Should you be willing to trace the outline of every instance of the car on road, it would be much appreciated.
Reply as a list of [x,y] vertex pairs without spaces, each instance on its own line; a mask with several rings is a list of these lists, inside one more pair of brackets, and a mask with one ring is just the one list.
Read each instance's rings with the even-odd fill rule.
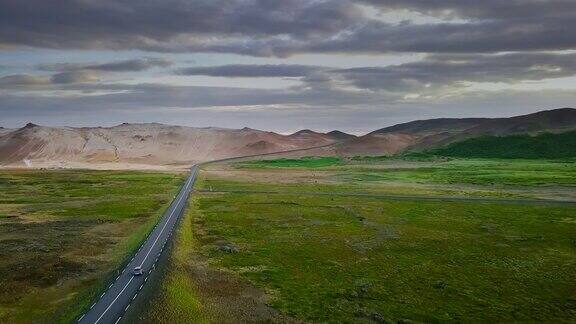
[[143,270],[142,267],[138,266],[133,269],[133,275],[135,276],[139,276],[143,274]]

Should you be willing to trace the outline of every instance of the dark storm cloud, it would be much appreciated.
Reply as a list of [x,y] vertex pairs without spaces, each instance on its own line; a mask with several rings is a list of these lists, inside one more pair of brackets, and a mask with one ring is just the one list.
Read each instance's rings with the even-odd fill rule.
[[301,0],[201,0],[194,1],[178,0],[157,0],[143,1],[121,0],[84,1],[76,0],[62,0],[57,3],[43,0],[18,1],[2,0],[0,4],[0,45],[26,45],[51,48],[96,48],[129,49],[133,48],[172,51],[180,51],[215,47],[224,47],[228,44],[237,44],[238,40],[246,45],[255,37],[281,36],[304,38],[337,33],[362,17],[360,10],[346,0],[315,1]]
[[462,53],[516,51],[563,50],[576,48],[576,33],[571,32],[576,26],[576,19],[569,19],[548,21],[544,18],[538,21],[517,22],[507,21],[487,21],[460,23],[414,24],[406,24],[394,25],[378,22],[367,24],[350,33],[337,38],[308,44],[294,51],[332,53],[336,52],[347,53],[415,52],[426,53]]
[[203,67],[193,67],[180,69],[176,71],[177,74],[184,75],[198,75],[220,77],[302,77],[323,69],[322,67],[303,65],[297,65],[279,64],[277,65],[227,65]]
[[362,2],[384,9],[405,9],[419,12],[423,14],[435,16],[453,18],[457,17],[462,18],[495,19],[539,19],[544,17],[553,18],[573,17],[576,7],[576,2],[571,0],[475,0],[359,0]]
[[405,92],[423,90],[437,90],[442,87],[463,85],[468,82],[492,82],[515,83],[526,81],[536,81],[555,78],[567,77],[576,75],[576,54],[524,53],[511,53],[513,54],[490,55],[471,54],[467,55],[431,55],[420,61],[384,67],[367,67],[333,70],[323,75],[328,76],[327,80],[318,80],[313,78],[309,82],[315,83],[331,81],[331,77],[341,78],[362,89],[396,91]]
[[65,71],[67,72],[85,70],[112,72],[134,72],[143,71],[155,67],[167,67],[173,64],[170,60],[162,58],[145,58],[141,59],[137,59],[103,63],[89,63],[89,64],[73,63],[40,64],[37,68],[44,71]]
[[402,52],[443,53],[460,53],[553,50],[563,50],[576,48],[576,36],[572,31],[576,26],[576,1],[569,0],[397,0],[360,0],[359,2],[370,4],[385,11],[403,9],[443,18],[461,18],[456,22],[414,24],[409,21],[396,25],[372,21],[361,26],[352,32],[336,38],[308,45],[304,51],[319,52],[370,52],[374,53],[394,51]]
[[[485,82],[514,84],[526,81],[536,81],[573,76],[576,75],[576,53],[561,54],[547,53],[510,53],[506,54],[439,54],[429,55],[418,61],[398,65],[361,67],[342,69],[308,65],[227,65],[185,68],[175,71],[181,75],[197,75],[223,77],[292,77],[301,78],[303,85],[294,89],[334,90],[354,87],[361,90],[382,91],[401,94],[406,93],[440,91],[438,90],[467,86],[471,83],[480,83]],[[22,88],[26,87],[37,88],[41,85],[49,85],[53,86],[82,83],[87,83],[94,88],[100,71],[87,69],[75,70],[66,65],[64,68],[58,65],[54,69],[67,70],[50,76],[18,75],[8,76],[0,79],[0,87],[5,88],[15,87]],[[85,87],[83,91],[90,90]]]
[[50,76],[42,75],[17,74],[0,77],[0,89],[8,89],[31,90],[37,89],[40,90],[52,89],[61,85],[68,85],[86,83],[92,83],[98,81],[98,75],[91,71],[73,71],[69,72],[64,72],[55,74]]
[[20,74],[16,75],[11,75],[0,77],[0,89],[4,89],[24,87],[31,87],[38,86],[47,85],[51,83],[49,77],[24,74]]
[[50,78],[51,82],[55,84],[68,84],[85,83],[89,83],[98,81],[98,75],[91,71],[72,71],[68,72],[57,73]]
[[467,82],[490,82],[513,83],[567,77],[576,75],[576,54],[532,53],[511,53],[507,54],[439,54],[429,55],[419,61],[402,64],[379,67],[372,66],[342,69],[305,65],[228,65],[186,68],[176,71],[180,75],[199,75],[225,77],[301,77],[305,84],[316,89],[352,85],[360,89],[406,92],[429,88],[434,91],[441,87],[462,85]]
[[[576,49],[576,2],[571,0],[485,0],[481,1],[473,0],[325,0],[321,1],[301,0],[150,0],[146,1],[114,0],[89,1],[65,0],[55,2],[43,0],[18,1],[0,0],[0,47],[13,46],[31,46],[64,49],[135,49],[164,52],[209,52],[234,53],[258,56],[285,56],[298,53],[372,53],[395,52],[459,53],[517,51]],[[365,4],[382,10],[407,9],[429,15],[462,18],[452,22],[417,24],[409,22],[391,24],[368,17],[358,4]]]

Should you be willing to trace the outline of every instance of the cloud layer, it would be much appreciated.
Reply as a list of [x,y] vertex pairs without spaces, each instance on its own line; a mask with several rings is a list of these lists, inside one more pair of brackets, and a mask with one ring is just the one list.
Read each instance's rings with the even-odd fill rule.
[[54,74],[50,76],[40,75],[21,74],[9,75],[0,78],[0,89],[16,89],[29,90],[38,89],[42,90],[49,89],[54,89],[59,86],[64,85],[87,83],[93,83],[99,80],[98,75],[90,71],[72,71],[68,72],[63,72]]
[[471,83],[519,83],[525,81],[534,81],[572,76],[576,75],[576,54],[524,53],[514,53],[510,54],[489,55],[479,54],[457,55],[431,55],[420,61],[398,65],[382,67],[365,67],[335,70],[328,73],[344,79],[358,88],[365,89],[409,92],[418,91],[428,91],[440,92],[441,87],[452,87],[465,86]]
[[211,66],[207,67],[196,67],[184,68],[177,70],[177,74],[184,75],[198,75],[218,77],[302,77],[318,71],[323,70],[323,68],[315,66],[299,65],[289,65],[285,64],[271,65],[270,64],[264,65],[241,65],[236,65]]
[[[249,126],[265,128],[283,128],[289,120],[311,128],[329,124],[345,130],[372,130],[398,121],[437,116],[464,116],[507,115],[569,105],[576,99],[573,82],[576,70],[576,0],[186,0],[98,0],[22,1],[0,0],[0,115],[15,124],[38,118],[56,121],[63,116],[78,121],[129,121],[140,120],[174,122],[190,119],[192,125],[201,117],[217,126]],[[29,61],[28,53],[36,53],[37,61]]]
[[67,63],[45,64],[40,64],[38,67],[39,70],[48,71],[56,71],[60,72],[65,71],[67,72],[85,70],[111,72],[134,72],[143,71],[155,67],[167,67],[173,64],[173,62],[164,58],[143,58],[141,59],[137,59],[100,63],[88,63],[84,64],[78,63]]
[[[163,52],[208,52],[233,53],[260,56],[285,56],[297,53],[373,53],[396,52],[457,53],[574,49],[576,45],[576,34],[572,32],[576,27],[576,2],[569,0],[512,0],[508,1],[402,0],[324,0],[320,1],[298,0],[213,0],[209,1],[167,0],[134,1],[124,0],[106,0],[98,1],[64,0],[55,5],[51,2],[42,0],[19,1],[1,0],[0,5],[0,47],[19,46],[66,49],[134,49]],[[407,10],[450,20],[422,23],[406,22],[394,24],[376,18],[366,11],[387,13],[394,10]]]
[[393,92],[433,91],[437,92],[446,87],[461,87],[476,83],[516,83],[574,76],[576,72],[576,54],[534,53],[510,53],[508,54],[436,54],[428,56],[419,61],[397,65],[381,66],[370,66],[342,69],[319,66],[278,64],[280,65],[229,65],[183,68],[176,71],[177,74],[192,76],[198,75],[218,77],[300,77],[305,86],[313,88],[347,88],[352,87],[362,90]]

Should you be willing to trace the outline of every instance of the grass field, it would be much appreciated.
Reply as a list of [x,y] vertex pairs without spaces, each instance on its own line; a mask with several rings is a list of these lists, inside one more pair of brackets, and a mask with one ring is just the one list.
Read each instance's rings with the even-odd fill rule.
[[243,167],[246,168],[319,168],[338,165],[344,164],[343,163],[342,159],[337,157],[305,157],[298,159],[291,159],[285,158],[281,159],[265,160],[250,161],[242,163],[238,165],[241,169]]
[[450,159],[400,160],[391,158],[375,157],[356,157],[346,162],[339,158],[326,158],[288,159],[268,160],[240,163],[238,168],[258,169],[274,167],[279,168],[327,168],[331,171],[339,171],[346,181],[399,181],[413,183],[421,183],[425,182],[436,183],[495,185],[571,185],[576,186],[576,160],[570,159],[559,160],[525,159],[510,160],[506,159],[472,159],[458,158]]
[[[556,192],[562,189],[570,190],[576,182],[572,162],[522,161],[515,165],[501,160],[455,160],[444,162],[393,161],[388,159],[368,162],[360,160],[310,168],[295,163],[271,170],[256,163],[244,163],[231,167],[213,165],[201,173],[199,187],[213,192],[196,193],[190,210],[180,230],[169,268],[163,289],[153,302],[160,309],[176,309],[171,316],[159,311],[147,313],[148,322],[175,322],[189,316],[209,322],[225,322],[231,318],[243,319],[245,312],[252,312],[248,318],[263,321],[287,322],[291,319],[318,322],[376,322],[409,320],[425,322],[507,322],[516,321],[571,322],[576,321],[576,240],[576,204],[507,203],[472,201],[431,201],[415,198],[400,201],[391,199],[340,195],[309,195],[309,191],[352,193],[359,189],[382,191],[390,185],[394,191],[415,187],[418,195],[452,196],[454,185],[472,186],[477,190],[511,192],[509,196],[523,199],[516,191]],[[387,180],[357,177],[366,173],[374,173]],[[249,292],[250,298],[238,293],[239,287]],[[274,194],[249,192],[273,190]],[[238,304],[252,305],[242,309]],[[216,192],[222,189],[235,192]]]
[[496,185],[504,186],[508,185],[535,186],[563,185],[568,186],[576,186],[576,161],[534,160],[520,160],[516,161],[483,159],[455,159],[441,162],[421,162],[420,166],[416,160],[410,167],[387,168],[387,172],[371,167],[357,167],[351,172],[343,171],[342,176],[349,180],[368,181],[396,181],[414,183],[461,184],[486,185]]
[[[347,161],[339,160],[324,167],[306,167],[307,159],[300,163],[284,164],[286,160],[245,162],[233,166],[215,165],[204,171],[196,187],[203,190],[266,190],[271,191],[363,193],[436,196],[485,197],[551,199],[562,200],[576,200],[576,160],[528,160],[480,159],[402,160],[386,158],[356,158]],[[268,168],[267,166],[282,163],[283,167]]]
[[0,271],[0,323],[70,322],[82,309],[88,305],[105,282],[123,261],[138,245],[155,223],[183,180],[184,174],[165,173],[106,171],[0,171]]
[[443,147],[426,152],[424,154],[434,154],[444,156],[466,157],[515,158],[546,158],[551,159],[576,158],[576,131],[562,133],[546,133],[533,136],[527,134],[503,136],[485,136],[468,139],[460,142],[453,143]]

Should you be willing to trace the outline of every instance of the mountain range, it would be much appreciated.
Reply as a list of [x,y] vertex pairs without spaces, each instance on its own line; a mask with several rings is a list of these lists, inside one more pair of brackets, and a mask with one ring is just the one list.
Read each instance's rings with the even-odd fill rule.
[[414,121],[380,129],[359,137],[338,131],[326,133],[303,130],[287,135],[252,129],[199,128],[152,123],[142,124],[123,124],[112,127],[53,127],[41,126],[30,123],[19,129],[0,128],[0,165],[7,167],[27,166],[32,167],[74,167],[133,168],[184,167],[197,162],[232,157],[317,147],[322,147],[306,154],[349,156],[364,155],[392,155],[408,151],[420,151],[443,146],[470,138],[486,135],[537,134],[545,132],[557,133],[576,129],[576,108],[563,108],[507,118],[445,118]]
[[335,144],[335,154],[346,156],[361,155],[392,155],[408,151],[420,151],[443,146],[470,138],[487,135],[502,136],[517,134],[527,134],[534,135],[545,132],[557,133],[576,129],[576,108],[562,108],[552,110],[542,111],[530,114],[505,118],[444,118],[413,121],[377,130],[363,136],[341,143]]

